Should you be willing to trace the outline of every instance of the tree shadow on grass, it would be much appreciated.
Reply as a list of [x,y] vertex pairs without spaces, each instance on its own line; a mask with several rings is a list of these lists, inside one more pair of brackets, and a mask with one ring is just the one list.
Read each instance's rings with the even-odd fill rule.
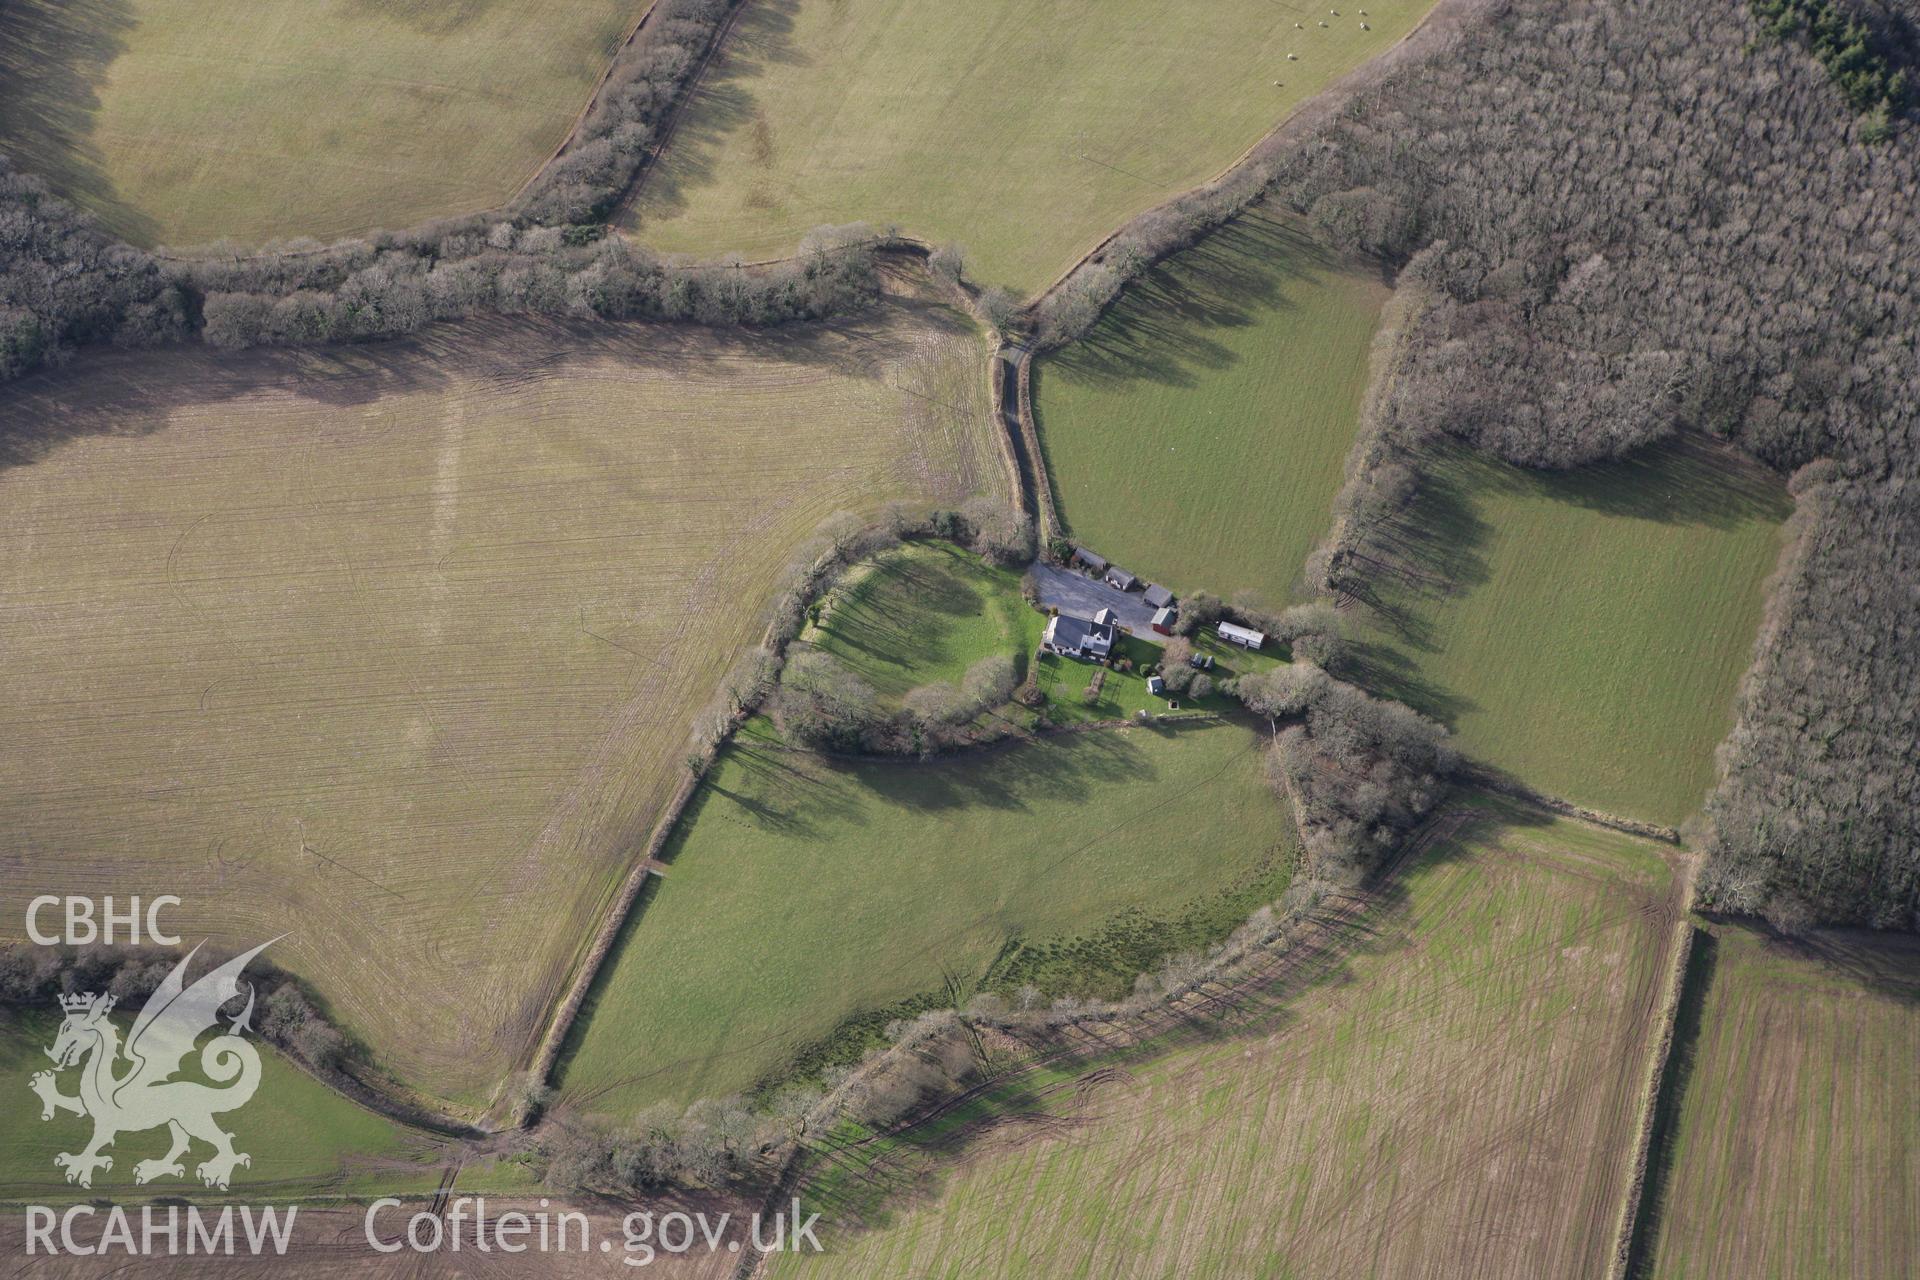
[[[638,178],[642,185],[630,220],[642,232],[650,220],[668,220],[687,211],[693,193],[722,181],[721,161],[734,137],[750,130],[749,160],[757,167],[773,167],[780,123],[767,119],[754,90],[757,81],[770,66],[808,65],[809,58],[791,39],[798,0],[750,0],[736,16],[724,40],[678,113],[664,154]],[[708,248],[717,252],[729,247],[716,244]]]
[[458,35],[463,29],[486,16],[490,10],[500,7],[502,0],[413,0],[405,4],[396,4],[389,0],[351,0],[346,10],[354,22],[371,20],[399,23],[428,36],[447,38]]
[[119,233],[140,243],[150,243],[159,230],[155,220],[122,204],[93,136],[101,104],[98,93],[113,62],[126,51],[128,37],[139,24],[129,0],[14,0],[0,7],[0,150],[12,158],[19,169],[43,178],[59,195],[103,213]]
[[1920,937],[1900,932],[1845,929],[1822,930],[1803,938],[1784,940],[1765,926],[1752,922],[1742,922],[1737,926],[1766,934],[1774,944],[1786,943],[1797,952],[1877,995],[1920,1006]]
[[746,823],[757,830],[785,838],[813,842],[830,841],[869,824],[869,814],[856,790],[821,758],[787,750],[754,748],[736,741],[724,750],[702,787],[700,799],[681,820],[674,836],[677,842],[698,828],[708,795],[729,804],[712,812],[716,820]]
[[1110,389],[1145,380],[1177,387],[1196,386],[1202,373],[1228,368],[1240,359],[1220,334],[1261,323],[1269,314],[1299,307],[1294,294],[1341,267],[1338,260],[1294,222],[1256,208],[1154,267],[1127,288],[1090,335],[1043,362],[1065,379]]
[[[855,781],[879,801],[937,819],[943,813],[982,808],[1010,812],[1080,805],[1095,791],[1121,783],[1151,790],[1160,778],[1160,770],[1146,752],[1125,733],[1094,732],[1035,743],[1015,743],[1003,749],[971,752],[959,757],[896,765],[847,766]],[[1148,805],[1150,790],[1136,794],[1130,792],[1122,809],[1090,810],[1083,825],[1090,832],[1107,826],[1125,809]]]
[[1378,637],[1358,637],[1335,666],[1338,675],[1450,725],[1477,706],[1470,699],[1426,677],[1421,658],[1439,652],[1444,640],[1434,620],[1433,607],[1438,600],[1475,589],[1487,580],[1491,572],[1485,549],[1494,531],[1478,510],[1470,488],[1449,454],[1435,452],[1422,461],[1420,487],[1412,505],[1368,538],[1361,570],[1346,587],[1364,611]]
[[897,554],[882,559],[859,585],[836,600],[822,624],[823,638],[819,645],[884,692],[899,691],[926,681],[925,672],[956,662],[951,621],[979,616],[985,604],[979,589],[965,577],[957,565],[919,555]]
[[1417,661],[1399,648],[1371,641],[1360,641],[1351,645],[1338,664],[1334,675],[1385,697],[1400,702],[1443,724],[1454,725],[1463,717],[1481,708],[1475,700],[1427,678]]
[[1423,449],[1415,459],[1420,485],[1412,505],[1370,535],[1360,558],[1364,571],[1350,588],[1380,637],[1357,641],[1341,665],[1347,677],[1449,724],[1476,708],[1474,702],[1424,677],[1421,656],[1438,653],[1444,643],[1433,609],[1439,600],[1477,590],[1491,577],[1488,547],[1495,530],[1483,511],[1494,498],[1515,498],[1560,506],[1571,519],[1582,509],[1620,518],[1727,530],[1756,522],[1779,523],[1790,512],[1791,502],[1778,476],[1711,440],[1690,434],[1655,443],[1620,460],[1557,473],[1521,469],[1458,445],[1442,444]]
[[1791,513],[1792,502],[1780,477],[1763,466],[1706,437],[1688,432],[1648,445],[1619,460],[1557,472],[1530,471],[1491,462],[1482,465],[1486,487],[1529,494],[1623,518],[1728,529],[1757,521],[1780,523]]

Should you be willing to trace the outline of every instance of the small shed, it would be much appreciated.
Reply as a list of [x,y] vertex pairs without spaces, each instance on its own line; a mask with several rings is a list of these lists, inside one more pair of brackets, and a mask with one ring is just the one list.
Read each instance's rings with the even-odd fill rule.
[[1163,607],[1156,611],[1152,617],[1151,626],[1153,631],[1162,635],[1170,636],[1174,634],[1173,628],[1177,617],[1176,611],[1171,608]]
[[1151,608],[1162,609],[1170,607],[1174,602],[1174,596],[1169,590],[1162,586],[1155,584],[1149,584],[1145,587],[1143,599],[1146,605]]
[[1234,644],[1249,650],[1259,650],[1263,646],[1265,638],[1264,633],[1227,622],[1220,622],[1218,626],[1218,634],[1223,641]]
[[1162,676],[1154,675],[1148,678],[1147,685],[1149,694],[1155,696],[1164,696],[1166,686]]
[[1131,591],[1138,581],[1135,575],[1117,566],[1108,568],[1104,581],[1122,591]]
[[1109,561],[1086,548],[1077,546],[1073,548],[1072,562],[1081,565],[1095,573],[1100,574],[1106,573]]

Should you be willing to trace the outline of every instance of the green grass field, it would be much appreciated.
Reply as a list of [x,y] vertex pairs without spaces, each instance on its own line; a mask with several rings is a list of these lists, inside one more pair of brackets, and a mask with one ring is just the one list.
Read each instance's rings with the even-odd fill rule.
[[967,246],[971,277],[1026,293],[1038,291],[1127,218],[1215,174],[1308,98],[1409,31],[1429,7],[1427,0],[1371,0],[1367,18],[1250,0],[1223,0],[1170,12],[1149,0],[961,0],[932,6],[899,0],[753,0],[736,20],[723,52],[703,79],[662,163],[640,190],[631,219],[641,239],[666,251],[788,253],[805,232],[824,223],[898,223],[912,234]]
[[1039,616],[1020,595],[1020,571],[991,566],[979,556],[945,542],[923,541],[904,544],[855,569],[831,592],[820,622],[804,632],[797,643],[821,649],[868,682],[886,701],[895,702],[911,689],[935,681],[958,683],[972,663],[999,653],[1023,661],[1037,640]]
[[[1136,729],[1071,735],[931,764],[842,764],[744,741],[726,752],[673,839],[670,865],[623,938],[583,1016],[560,1080],[562,1106],[625,1115],[655,1101],[721,1095],[750,1087],[856,1016],[955,985],[963,998],[993,971],[1040,984],[1066,980],[1069,956],[1046,943],[1099,942],[1104,927],[1124,917],[1128,935],[1185,947],[1202,916],[1221,933],[1284,888],[1295,841],[1287,811],[1262,779],[1257,739],[1244,729],[1220,726],[1177,731]],[[1111,995],[1129,990],[1133,973],[1100,970],[1118,959],[1095,955],[1076,969]],[[1249,896],[1221,929],[1217,901],[1223,892]]]
[[245,5],[199,0],[22,0],[0,8],[0,147],[134,242],[186,246],[228,237],[246,243],[299,235],[334,237],[485,209],[506,201],[561,142],[619,43],[649,0],[383,0],[257,0]]
[[1786,944],[1748,926],[1713,925],[1697,968],[1705,989],[1682,1023],[1686,1048],[1677,1117],[1665,1158],[1649,1276],[1678,1278],[1710,1275],[1895,1277],[1911,1274],[1920,1209],[1920,948],[1909,935],[1822,934],[1808,944]]
[[[401,1195],[432,1192],[452,1154],[447,1145],[359,1108],[256,1041],[262,1060],[261,1083],[246,1106],[221,1116],[221,1124],[233,1134],[236,1149],[252,1156],[252,1164],[235,1172],[232,1195],[343,1196],[370,1190]],[[62,1111],[43,1123],[39,1099],[29,1089],[29,1077],[52,1066],[41,1050],[52,1044],[61,1018],[50,1008],[45,1014],[0,1013],[0,1094],[8,1100],[0,1109],[0,1201],[114,1197],[209,1194],[193,1169],[212,1149],[197,1142],[186,1159],[187,1178],[158,1180],[138,1188],[133,1173],[137,1161],[166,1154],[169,1137],[164,1129],[123,1133],[112,1146],[113,1169],[96,1174],[91,1191],[69,1185],[53,1162],[56,1153],[80,1151],[92,1134],[91,1121]],[[80,1068],[58,1074],[60,1092],[75,1095]]]
[[1008,485],[987,407],[981,336],[952,312],[899,298],[832,330],[797,327],[755,336],[658,327],[497,324],[441,328],[419,341],[294,354],[134,353],[85,361],[61,375],[12,384],[0,400],[0,653],[0,758],[10,782],[0,795],[0,901],[48,893],[178,893],[182,935],[245,946],[287,932],[275,952],[401,1080],[454,1106],[480,1108],[529,1049],[638,847],[680,783],[690,726],[739,654],[758,642],[793,549],[836,511],[871,512],[888,499],[949,506]]
[[1398,554],[1421,575],[1416,581],[1380,571],[1369,581],[1376,608],[1353,611],[1371,625],[1362,659],[1365,682],[1451,723],[1464,750],[1551,794],[1637,818],[1676,824],[1697,810],[1714,777],[1713,751],[1732,726],[1737,683],[1748,666],[1763,604],[1763,581],[1777,563],[1789,500],[1777,477],[1706,444],[1680,441],[1614,464],[1558,474],[1529,472],[1456,451],[1434,458],[1422,495],[1392,533]]
[[1075,540],[1132,569],[1183,591],[1204,588],[1225,597],[1247,589],[1276,607],[1292,600],[1305,556],[1327,531],[1366,388],[1371,342],[1387,292],[1375,278],[1340,266],[1290,223],[1256,210],[1152,271],[1113,307],[1089,337],[1035,364],[1033,407],[1059,511]]
[[1239,1003],[1234,1021],[1025,1076],[903,1138],[841,1148],[800,1191],[810,1207],[840,1226],[821,1258],[778,1257],[770,1275],[966,1277],[972,1275],[1270,1277],[1443,1275],[1597,1277],[1604,1273],[1632,1154],[1657,998],[1674,938],[1672,876],[1653,845],[1504,807],[1477,806],[1401,875],[1388,898],[1346,929],[1341,943],[1263,997]]

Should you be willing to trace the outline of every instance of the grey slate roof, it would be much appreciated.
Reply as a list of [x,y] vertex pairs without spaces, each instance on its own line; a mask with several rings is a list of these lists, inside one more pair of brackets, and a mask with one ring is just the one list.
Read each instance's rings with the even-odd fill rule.
[[1047,642],[1055,647],[1068,650],[1090,649],[1103,655],[1110,650],[1116,638],[1116,630],[1109,611],[1102,610],[1110,616],[1104,620],[1090,620],[1064,613],[1055,616],[1048,624],[1045,636]]

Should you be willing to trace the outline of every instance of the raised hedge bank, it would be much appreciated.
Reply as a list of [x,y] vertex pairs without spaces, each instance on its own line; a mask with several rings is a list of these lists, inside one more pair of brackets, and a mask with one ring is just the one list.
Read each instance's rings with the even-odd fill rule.
[[608,231],[606,218],[656,151],[678,103],[724,31],[737,0],[658,0],[613,65],[569,145],[504,209],[326,245],[298,239],[260,251],[163,258],[104,234],[94,220],[0,157],[0,381],[42,368],[87,344],[145,346],[198,338],[220,348],[364,341],[404,336],[435,322],[490,312],[598,319],[653,319],[713,325],[770,326],[845,313],[872,301],[874,259],[894,244],[863,226],[818,229],[786,261],[758,264],[669,260]]
[[57,362],[76,347],[106,343],[134,347],[198,339],[220,348],[310,345],[401,337],[436,322],[489,313],[596,319],[651,319],[719,325],[766,326],[821,318],[864,307],[873,299],[876,257],[893,246],[863,225],[818,229],[791,258],[766,264],[694,263],[665,258],[595,225],[549,226],[509,219],[473,218],[311,250],[222,258],[164,260],[103,235],[91,219],[0,159],[0,380]]
[[[318,1001],[299,979],[262,958],[249,967],[240,997],[253,1001],[252,1028],[259,1036],[331,1088],[372,1111],[408,1125],[451,1136],[476,1136],[472,1127],[401,1098],[384,1082],[374,1079],[371,1062],[363,1046],[332,1023]],[[138,1011],[182,958],[183,952],[156,947],[48,947],[16,942],[0,948],[0,1006],[22,1013],[46,1013],[60,996],[85,992],[111,995],[121,1011]],[[188,981],[232,957],[226,949],[208,948]]]

